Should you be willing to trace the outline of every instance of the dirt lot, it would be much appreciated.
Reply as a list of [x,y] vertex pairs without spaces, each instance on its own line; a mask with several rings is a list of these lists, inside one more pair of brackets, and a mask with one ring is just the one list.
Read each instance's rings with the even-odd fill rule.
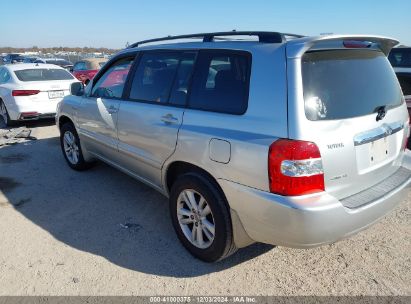
[[104,164],[99,164],[91,170],[81,173],[70,170],[65,163],[59,147],[57,128],[51,124],[31,124],[36,140],[0,148],[0,295],[411,295],[411,224],[411,196],[389,215],[367,230],[349,239],[335,244],[308,250],[300,250],[257,244],[240,251],[225,261],[215,264],[206,264],[191,257],[178,242],[169,219],[167,202],[165,198],[153,190]]

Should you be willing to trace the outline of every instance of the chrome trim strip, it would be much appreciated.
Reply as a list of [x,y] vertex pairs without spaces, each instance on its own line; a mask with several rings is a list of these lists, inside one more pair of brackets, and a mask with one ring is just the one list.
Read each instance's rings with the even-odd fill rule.
[[354,145],[357,146],[369,143],[391,135],[396,133],[400,131],[404,128],[404,123],[402,122],[396,122],[394,123],[388,124],[384,124],[381,126],[377,128],[364,132],[357,134],[354,138]]

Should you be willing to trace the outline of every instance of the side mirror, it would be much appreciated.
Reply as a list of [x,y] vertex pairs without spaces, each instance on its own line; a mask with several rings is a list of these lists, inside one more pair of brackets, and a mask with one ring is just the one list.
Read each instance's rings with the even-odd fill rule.
[[83,83],[79,82],[73,82],[70,87],[70,91],[71,95],[80,96],[84,95],[84,87]]

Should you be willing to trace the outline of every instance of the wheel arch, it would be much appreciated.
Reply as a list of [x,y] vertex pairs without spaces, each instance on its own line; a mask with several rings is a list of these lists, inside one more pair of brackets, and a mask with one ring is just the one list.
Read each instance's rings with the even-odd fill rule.
[[72,119],[65,115],[63,115],[59,117],[58,122],[58,128],[61,129],[61,128],[64,124],[69,123],[73,124],[74,127],[74,123]]
[[[73,119],[66,115],[63,115],[59,116],[57,124],[58,129],[61,130],[61,128],[64,124],[69,123],[71,123],[76,130],[77,134],[78,132],[78,131],[74,122]],[[84,160],[88,162],[91,162],[95,160],[93,156],[88,152],[87,147],[80,138],[80,147],[81,147]]]
[[196,173],[204,175],[211,181],[215,184],[224,196],[224,193],[216,178],[213,177],[211,173],[197,165],[188,162],[182,161],[174,161],[168,164],[164,174],[164,183],[165,189],[167,194],[169,194],[173,184],[176,180],[178,176],[188,173]]
[[216,179],[206,170],[194,164],[182,161],[172,161],[166,168],[164,175],[164,187],[168,196],[173,183],[177,178],[177,177],[183,174],[192,172],[201,174],[209,179],[217,188],[221,193],[225,199],[231,218],[231,222],[233,230],[234,242],[238,248],[246,247],[255,242],[256,241],[252,240],[245,230],[243,225],[236,211],[230,207],[229,203],[222,188]]

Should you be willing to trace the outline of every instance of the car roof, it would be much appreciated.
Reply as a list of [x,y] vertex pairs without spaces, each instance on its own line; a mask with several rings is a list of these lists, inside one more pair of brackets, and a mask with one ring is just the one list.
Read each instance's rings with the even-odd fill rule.
[[54,64],[47,64],[27,63],[21,63],[19,64],[5,65],[6,68],[10,71],[16,71],[28,69],[59,69],[66,70]]
[[179,42],[159,44],[153,44],[140,46],[135,48],[131,48],[125,49],[119,52],[119,54],[131,53],[136,51],[153,50],[171,50],[210,49],[222,49],[250,51],[261,48],[267,48],[276,49],[281,47],[285,44],[281,43],[261,43],[257,41],[216,41],[214,42]]
[[274,43],[270,43],[246,40],[218,40],[210,42],[197,41],[195,42],[166,42],[168,43],[155,42],[155,44],[145,44],[134,47],[130,47],[119,52],[119,54],[124,54],[135,51],[166,49],[178,50],[189,49],[225,49],[250,51],[262,49],[267,49],[274,50],[284,46],[284,45],[288,45],[290,50],[287,55],[291,57],[299,55],[314,45],[327,46],[337,41],[346,40],[352,40],[369,41],[378,45],[381,50],[387,55],[391,49],[393,47],[399,43],[397,40],[387,37],[375,35],[338,35],[333,34],[329,35],[311,36],[297,37],[293,37],[282,42]]

